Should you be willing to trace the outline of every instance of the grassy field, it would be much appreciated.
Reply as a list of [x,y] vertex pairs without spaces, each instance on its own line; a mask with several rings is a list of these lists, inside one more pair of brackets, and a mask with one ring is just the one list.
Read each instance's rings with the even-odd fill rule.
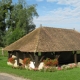
[[80,73],[80,68],[76,68],[69,70],[60,71],[52,72],[47,72],[33,71],[29,71],[25,69],[14,69],[11,67],[7,65],[7,56],[6,58],[7,53],[3,56],[1,55],[1,51],[0,54],[0,72],[3,72],[15,75],[22,77],[31,79],[32,80],[79,80],[80,78],[79,79]]

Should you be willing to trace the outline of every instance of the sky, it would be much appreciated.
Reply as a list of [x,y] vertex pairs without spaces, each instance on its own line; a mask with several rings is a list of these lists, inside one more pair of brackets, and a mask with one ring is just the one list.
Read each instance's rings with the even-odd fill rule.
[[[78,31],[80,31],[80,0],[26,0],[27,3],[31,5],[32,4],[37,4],[36,9],[39,15],[39,16],[37,19],[35,16],[33,21],[36,26],[36,27],[40,27],[40,24],[42,24],[42,26],[48,27],[63,28],[70,29],[74,29]],[[15,3],[17,0],[14,0]]]

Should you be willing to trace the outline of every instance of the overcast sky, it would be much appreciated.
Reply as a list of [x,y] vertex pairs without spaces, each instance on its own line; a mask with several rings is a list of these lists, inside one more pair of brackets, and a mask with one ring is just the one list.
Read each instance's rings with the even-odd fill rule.
[[[39,17],[38,18],[34,18],[34,22],[38,28],[39,27],[41,23],[43,27],[44,26],[53,27],[61,28],[74,29],[75,27],[75,30],[80,31],[80,0],[26,0],[28,4],[37,4],[37,7],[36,8],[39,15]],[[17,0],[13,0],[15,1]]]

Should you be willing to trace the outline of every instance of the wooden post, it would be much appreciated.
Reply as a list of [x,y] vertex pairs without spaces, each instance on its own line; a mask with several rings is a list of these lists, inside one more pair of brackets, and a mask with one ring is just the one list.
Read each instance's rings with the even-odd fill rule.
[[19,52],[16,52],[17,60],[17,65],[19,65]]
[[4,57],[4,52],[2,47],[2,54]]
[[38,53],[35,53],[35,68],[39,67],[38,66]]
[[26,58],[26,53],[24,53],[24,58]]
[[8,51],[8,60],[11,56],[12,58],[12,52]]
[[74,51],[74,63],[77,64],[77,51]]
[[8,50],[8,60],[10,57],[10,52]]

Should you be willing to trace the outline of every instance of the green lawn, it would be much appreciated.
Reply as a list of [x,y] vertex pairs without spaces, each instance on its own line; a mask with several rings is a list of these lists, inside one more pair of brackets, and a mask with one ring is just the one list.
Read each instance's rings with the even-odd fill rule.
[[74,80],[72,79],[77,80],[79,80],[80,78],[79,79],[80,73],[80,68],[76,68],[69,70],[60,71],[52,72],[47,72],[33,71],[29,71],[25,69],[20,70],[22,69],[14,69],[6,64],[7,60],[7,57],[4,57],[0,56],[0,72],[5,72],[10,74],[17,75],[22,77],[31,79],[32,80]]
[[7,65],[7,57],[6,56],[2,56],[0,51],[0,72],[3,72],[11,74],[20,76],[26,78],[28,78],[32,80],[80,80],[79,75],[80,77],[80,68],[76,68],[69,70],[60,71],[52,72],[47,72],[33,71],[29,71],[25,69],[14,69],[11,67]]

